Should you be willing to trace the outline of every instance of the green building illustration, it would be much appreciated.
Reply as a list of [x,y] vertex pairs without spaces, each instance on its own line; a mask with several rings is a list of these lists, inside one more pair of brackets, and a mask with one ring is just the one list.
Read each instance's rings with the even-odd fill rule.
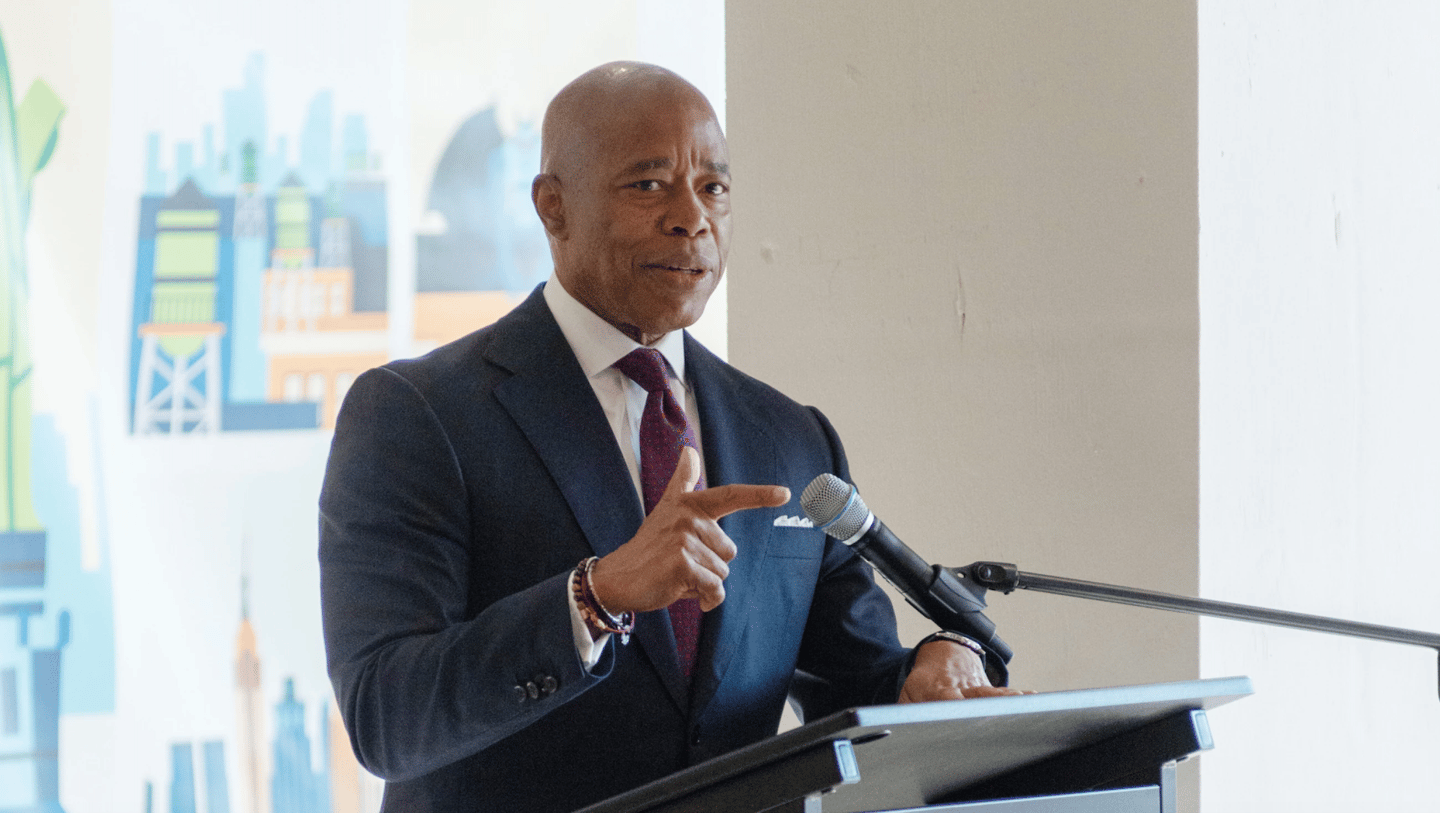
[[28,285],[25,242],[33,177],[47,164],[58,138],[58,126],[65,107],[44,80],[36,80],[17,107],[13,98],[7,58],[0,43],[0,450],[0,531],[14,533],[41,531],[33,506],[30,479],[31,376],[32,368],[27,319]]
[[59,812],[59,737],[61,654],[70,641],[70,614],[62,609],[54,618],[53,644],[43,645],[32,630],[50,620],[45,607],[47,533],[37,516],[32,488],[32,365],[28,318],[29,288],[26,242],[33,179],[53,155],[65,106],[44,81],[36,79],[18,105],[14,99],[7,54],[0,40],[0,761],[4,762],[0,788],[0,810]]

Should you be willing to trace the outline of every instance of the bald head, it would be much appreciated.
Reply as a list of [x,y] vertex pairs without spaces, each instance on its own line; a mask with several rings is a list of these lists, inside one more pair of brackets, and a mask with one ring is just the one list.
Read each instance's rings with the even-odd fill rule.
[[666,69],[642,63],[617,62],[591,70],[563,88],[548,107],[542,130],[542,171],[532,184],[532,199],[548,235],[556,276],[573,298],[638,342],[649,345],[671,330],[688,326],[699,318],[725,267],[730,229],[728,151],[712,107],[695,87]]
[[708,101],[700,91],[679,75],[663,67],[643,62],[616,61],[591,69],[563,87],[547,107],[542,127],[541,173],[563,177],[591,162],[596,147],[601,145],[617,124],[623,125],[639,111],[656,106],[691,107],[714,121],[716,117]]

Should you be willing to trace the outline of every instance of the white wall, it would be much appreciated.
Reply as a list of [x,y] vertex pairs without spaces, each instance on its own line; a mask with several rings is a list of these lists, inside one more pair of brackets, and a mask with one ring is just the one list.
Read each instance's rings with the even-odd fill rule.
[[[1433,578],[1440,561],[1440,323],[1433,314],[1440,295],[1440,73],[1440,8],[1433,3],[1295,2],[1259,4],[1242,0],[1203,0],[1199,13],[1201,372],[1201,588],[1208,597],[1411,628],[1440,631],[1440,595]],[[1434,651],[1210,621],[1201,627],[1202,673],[1250,673],[1257,697],[1215,714],[1227,734],[1219,749],[1204,759],[1205,809],[1287,811],[1434,810],[1440,797],[1440,716]]]

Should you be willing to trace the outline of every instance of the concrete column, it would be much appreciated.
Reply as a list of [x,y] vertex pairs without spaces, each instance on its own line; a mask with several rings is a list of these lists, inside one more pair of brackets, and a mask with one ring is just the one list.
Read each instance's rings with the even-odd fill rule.
[[[730,357],[733,363],[828,413],[845,439],[858,487],[879,516],[921,554],[948,565],[997,558],[1029,570],[1195,595],[1198,557],[1198,362],[1196,148],[1196,12],[1194,4],[905,2],[731,0],[727,4],[727,90],[736,228],[730,267]],[[1197,621],[1189,617],[1032,594],[993,597],[993,616],[1016,651],[1014,684],[1044,690],[1190,679],[1198,676]],[[901,604],[902,636],[915,641],[931,627]]]

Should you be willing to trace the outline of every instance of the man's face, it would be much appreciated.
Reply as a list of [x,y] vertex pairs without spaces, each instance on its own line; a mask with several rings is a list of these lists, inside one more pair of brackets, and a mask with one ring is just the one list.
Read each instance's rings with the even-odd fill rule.
[[723,274],[730,234],[728,153],[724,138],[707,105],[688,91],[654,91],[628,104],[616,106],[591,127],[586,153],[561,180],[565,222],[564,234],[556,243],[556,274],[573,297],[638,341],[647,345],[667,332],[694,324]]

